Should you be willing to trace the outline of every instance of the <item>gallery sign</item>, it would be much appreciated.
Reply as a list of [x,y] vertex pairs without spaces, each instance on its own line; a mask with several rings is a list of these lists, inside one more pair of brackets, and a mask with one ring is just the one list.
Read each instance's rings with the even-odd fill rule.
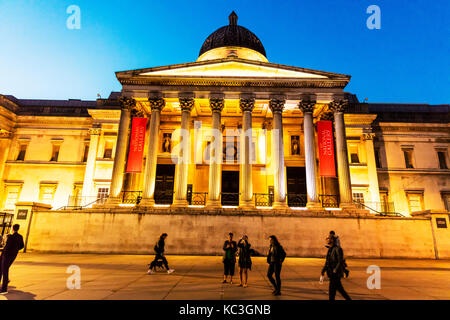
[[320,176],[325,177],[335,177],[336,175],[335,165],[334,146],[333,140],[332,121],[318,121],[317,124],[318,144],[319,154],[319,158]]
[[126,172],[129,173],[137,173],[142,172],[143,153],[144,149],[146,128],[147,122],[147,118],[140,118],[134,117],[132,123],[132,129],[131,131],[130,144]]

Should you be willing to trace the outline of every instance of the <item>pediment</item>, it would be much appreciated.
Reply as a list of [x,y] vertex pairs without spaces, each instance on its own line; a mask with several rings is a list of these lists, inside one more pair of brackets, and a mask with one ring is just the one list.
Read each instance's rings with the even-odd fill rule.
[[314,70],[269,63],[259,62],[241,59],[220,59],[203,62],[198,62],[174,65],[163,67],[135,70],[134,75],[137,76],[188,77],[216,77],[249,78],[288,78],[293,79],[297,78],[312,79],[330,79],[334,76],[341,76],[343,75]]

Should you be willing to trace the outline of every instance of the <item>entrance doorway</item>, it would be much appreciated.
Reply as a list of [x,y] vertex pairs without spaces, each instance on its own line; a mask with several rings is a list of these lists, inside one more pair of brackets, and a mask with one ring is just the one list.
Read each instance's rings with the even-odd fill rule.
[[156,178],[154,198],[156,204],[172,204],[173,199],[174,181],[175,169],[175,165],[170,165],[158,164],[156,171]]
[[306,172],[304,167],[286,167],[287,181],[288,205],[291,207],[305,207],[307,202],[306,176]]
[[222,206],[239,206],[239,171],[222,171],[222,185],[221,202]]

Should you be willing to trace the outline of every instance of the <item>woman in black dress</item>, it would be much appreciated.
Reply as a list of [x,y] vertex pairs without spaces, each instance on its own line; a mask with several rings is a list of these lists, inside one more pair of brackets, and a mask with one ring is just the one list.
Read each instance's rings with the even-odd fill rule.
[[251,246],[248,241],[248,237],[245,235],[239,240],[238,245],[239,252],[238,254],[239,258],[238,262],[240,274],[240,284],[239,286],[247,287],[248,274],[248,270],[251,270],[252,261],[251,260],[251,255],[253,251],[251,248]]

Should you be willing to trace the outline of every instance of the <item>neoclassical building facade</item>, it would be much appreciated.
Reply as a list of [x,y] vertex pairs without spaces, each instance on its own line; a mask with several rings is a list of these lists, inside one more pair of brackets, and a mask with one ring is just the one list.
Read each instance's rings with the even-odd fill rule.
[[68,100],[36,100],[20,99],[5,94],[0,96],[0,211],[14,212],[16,202],[36,202],[50,204],[54,210],[67,209],[126,207],[201,208],[218,211],[231,207],[253,212],[264,210],[287,212],[291,210],[365,210],[370,214],[409,216],[413,212],[428,209],[449,210],[450,185],[449,154],[449,105],[359,103],[355,95],[344,91],[351,76],[290,66],[269,62],[261,41],[249,30],[237,24],[237,15],[231,13],[229,24],[217,30],[206,39],[195,62],[117,72],[116,76],[122,87],[122,92],[112,92],[108,98],[94,101]]

